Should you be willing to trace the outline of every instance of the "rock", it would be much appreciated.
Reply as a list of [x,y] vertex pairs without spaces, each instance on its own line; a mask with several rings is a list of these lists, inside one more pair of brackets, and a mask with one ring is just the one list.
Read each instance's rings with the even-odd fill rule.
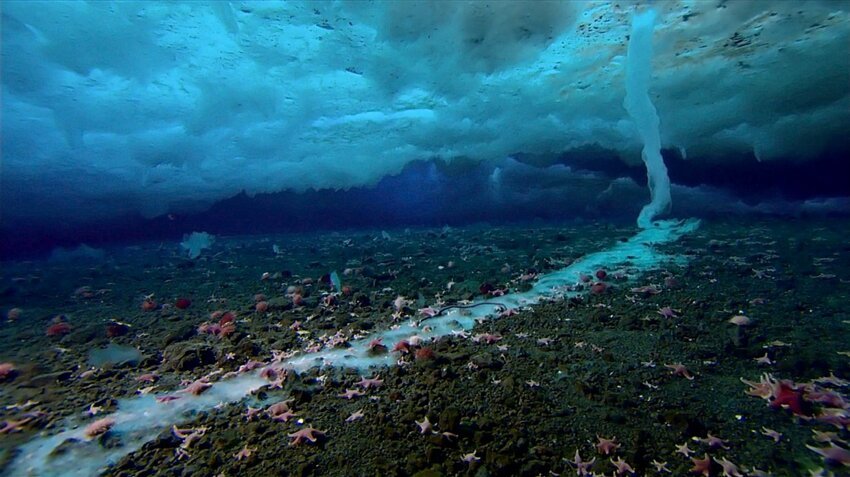
[[435,469],[426,469],[415,473],[412,477],[442,477],[443,475],[439,470]]
[[168,334],[163,341],[162,347],[165,348],[172,344],[181,342],[185,341],[191,337],[196,333],[196,329],[194,325],[186,325],[180,326],[175,330]]
[[43,387],[51,384],[64,382],[69,380],[72,376],[72,371],[61,371],[57,372],[37,375],[22,385],[22,387]]
[[175,343],[166,347],[163,353],[164,362],[164,366],[169,369],[177,371],[191,371],[198,367],[215,363],[216,359],[215,352],[211,346],[205,344],[189,343]]
[[457,433],[459,427],[461,416],[460,411],[454,407],[448,407],[440,413],[438,421],[438,427],[443,431]]

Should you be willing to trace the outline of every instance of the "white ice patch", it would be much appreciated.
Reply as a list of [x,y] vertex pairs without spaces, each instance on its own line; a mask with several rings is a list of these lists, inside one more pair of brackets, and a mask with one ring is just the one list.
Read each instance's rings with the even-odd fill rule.
[[[397,357],[394,353],[371,355],[368,350],[369,341],[380,338],[390,349],[397,342],[419,336],[425,341],[442,337],[457,331],[472,329],[476,321],[493,317],[500,307],[517,308],[539,303],[543,300],[575,296],[584,292],[571,290],[583,274],[590,274],[603,267],[609,270],[620,268],[627,270],[630,280],[650,270],[672,264],[682,264],[687,260],[683,256],[663,254],[655,245],[673,242],[680,237],[697,229],[700,221],[691,219],[686,221],[660,221],[624,242],[620,242],[609,249],[587,255],[564,269],[541,276],[529,291],[486,299],[494,306],[482,305],[460,311],[456,309],[418,324],[410,323],[397,329],[383,331],[354,342],[350,348],[326,350],[302,355],[286,361],[283,365],[301,372],[316,366],[340,366],[366,372],[370,367],[395,365]],[[84,423],[71,423],[69,428],[55,435],[35,438],[21,447],[9,470],[9,475],[56,476],[78,477],[95,475],[151,440],[174,424],[191,419],[194,414],[212,409],[220,404],[237,402],[268,382],[259,376],[259,370],[232,378],[221,380],[200,396],[186,395],[175,401],[160,403],[151,395],[118,400],[118,411],[109,416],[117,422],[110,432],[122,441],[122,446],[108,449],[84,438]],[[63,452],[55,452],[65,442]]]

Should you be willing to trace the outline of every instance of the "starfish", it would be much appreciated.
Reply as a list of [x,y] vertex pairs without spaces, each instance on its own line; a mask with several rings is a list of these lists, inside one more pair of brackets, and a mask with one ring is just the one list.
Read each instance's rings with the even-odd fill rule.
[[657,460],[653,460],[651,463],[655,468],[656,473],[660,473],[664,472],[671,473],[671,472],[667,467],[667,462],[658,462]]
[[337,395],[339,396],[337,397],[341,397],[349,400],[357,397],[365,395],[365,393],[355,389],[346,389],[345,393]]
[[86,415],[92,416],[96,415],[104,409],[100,406],[96,406],[93,402],[85,412]]
[[238,461],[249,458],[251,456],[255,449],[248,448],[247,445],[244,448],[234,455],[234,458]]
[[277,421],[288,422],[288,420],[297,415],[293,412],[288,410],[284,411],[284,412],[271,416],[273,420]]
[[697,473],[701,474],[706,477],[710,475],[712,460],[706,453],[703,459],[691,458],[693,466],[690,470],[691,473]]
[[738,468],[735,464],[725,458],[720,458],[716,460],[721,466],[723,470],[723,475],[726,477],[743,477]]
[[773,439],[775,443],[779,442],[780,438],[781,440],[782,434],[777,431],[763,426],[762,429],[762,434]]
[[844,448],[837,446],[831,442],[829,447],[819,448],[807,445],[805,446],[809,449],[821,455],[825,461],[835,464],[840,464],[847,467],[850,467],[850,451]]
[[771,365],[774,364],[774,360],[773,362],[769,357],[767,352],[766,351],[764,355],[760,357],[754,358],[754,362],[755,360],[757,364]]
[[683,364],[679,363],[675,363],[673,364],[665,364],[664,366],[672,370],[671,374],[680,376],[684,377],[689,380],[694,380],[693,374],[692,376],[689,371]]
[[818,442],[824,443],[825,442],[831,442],[835,441],[844,442],[840,440],[835,432],[825,432],[814,429],[812,431],[813,435],[813,439]]
[[480,457],[477,457],[476,454],[477,450],[470,453],[464,454],[461,458],[462,463],[463,462],[470,463],[470,464],[474,462],[480,461]]
[[499,314],[499,317],[508,317],[513,316],[518,314],[518,311],[514,308],[507,308]]
[[678,318],[678,315],[677,315],[675,310],[668,306],[664,306],[666,307],[660,308],[657,312],[658,314],[665,318],[671,319],[676,318]]
[[251,421],[255,417],[262,411],[262,408],[254,408],[248,405],[246,411],[245,416],[247,421]]
[[609,439],[601,437],[597,435],[598,441],[596,448],[599,453],[603,454],[608,455],[617,450],[621,445],[616,443],[616,437]]
[[538,345],[544,346],[548,346],[554,341],[553,338],[545,337],[541,338],[540,338],[536,341]]
[[366,378],[364,377],[358,382],[354,384],[360,386],[365,389],[369,389],[369,388],[373,387],[377,388],[381,386],[383,382],[379,377],[371,378]]
[[28,423],[32,418],[26,418],[21,420],[15,421],[11,420],[5,421],[0,429],[0,434],[5,434],[23,431],[22,426]]
[[30,400],[29,400],[23,404],[19,403],[18,403],[10,405],[6,405],[5,408],[7,410],[12,410],[25,409],[32,406],[39,404],[41,402]]
[[635,471],[627,462],[622,459],[618,457],[618,460],[615,461],[613,458],[609,459],[611,463],[617,467],[617,474],[619,475],[627,473],[633,474]]
[[178,438],[182,440],[182,444],[179,446],[183,449],[187,449],[191,446],[193,442],[203,437],[208,429],[207,427],[202,427],[191,429],[180,429],[173,425],[172,428],[172,433]]
[[141,375],[136,378],[136,381],[140,382],[151,383],[155,382],[158,378],[159,376],[153,373],[148,373]]
[[214,385],[206,380],[207,379],[202,378],[191,383],[185,388],[178,392],[185,392],[193,395],[198,396],[204,392],[208,389]]
[[493,344],[501,340],[503,338],[499,335],[497,335],[488,333],[476,334],[472,339],[475,343],[483,342],[487,344]]
[[415,421],[415,422],[420,429],[420,433],[423,434],[427,433],[432,431],[432,423],[431,423],[426,415],[423,420],[424,421]]
[[429,306],[429,307],[422,308],[417,311],[423,316],[427,318],[433,317],[437,315],[439,312],[439,310]]
[[596,459],[595,457],[589,461],[583,461],[579,453],[579,451],[577,448],[575,455],[574,460],[567,462],[569,462],[576,467],[576,471],[578,476],[584,476],[589,475],[590,470],[591,466],[595,463]]
[[354,422],[354,421],[362,419],[364,416],[364,412],[363,414],[362,409],[360,409],[351,414],[350,416],[345,419],[345,422]]
[[681,453],[685,458],[690,457],[690,456],[693,452],[688,446],[686,441],[686,443],[679,445],[676,446],[676,451],[674,452]]
[[719,438],[708,433],[706,438],[701,439],[695,438],[700,442],[707,445],[711,448],[719,448],[728,449],[728,446],[725,445],[725,441]]
[[311,427],[308,427],[287,435],[292,439],[290,446],[298,445],[302,443],[306,440],[312,443],[315,443],[319,437],[325,436],[324,432]]

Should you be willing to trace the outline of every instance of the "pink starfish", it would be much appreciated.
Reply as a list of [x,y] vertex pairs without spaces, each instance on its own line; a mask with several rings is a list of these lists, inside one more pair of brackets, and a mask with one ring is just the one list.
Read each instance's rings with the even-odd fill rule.
[[595,457],[588,461],[583,461],[579,453],[579,451],[577,448],[575,455],[574,460],[570,461],[569,462],[576,467],[577,475],[581,476],[585,476],[590,475],[590,469],[597,459]]
[[474,342],[483,342],[487,344],[492,344],[499,341],[503,338],[498,335],[487,333],[484,333],[476,335],[472,338]]
[[277,421],[288,422],[288,420],[297,415],[294,412],[290,411],[285,411],[281,413],[273,416],[271,416],[273,420]]
[[365,388],[363,389],[368,389],[372,387],[378,388],[382,385],[383,381],[377,377],[373,378],[367,378],[363,377],[360,381],[354,384]]
[[350,416],[345,419],[345,422],[354,422],[354,421],[362,419],[364,416],[364,414],[361,409],[356,411],[350,415]]
[[198,396],[204,392],[208,389],[214,385],[208,382],[206,378],[202,378],[191,383],[185,388],[179,392],[185,392],[193,395]]
[[422,308],[417,311],[423,316],[427,318],[429,318],[435,316],[439,313],[439,310],[429,306],[429,307]]
[[715,460],[722,466],[723,472],[723,477],[743,477],[743,475],[735,464],[725,458],[719,458]]
[[693,466],[690,470],[691,473],[697,473],[701,474],[706,477],[710,476],[712,460],[706,453],[703,459],[691,458]]
[[311,427],[308,427],[287,435],[294,440],[290,441],[290,446],[298,445],[302,443],[306,440],[312,443],[315,443],[319,437],[325,436],[324,432]]
[[807,445],[806,447],[815,452],[823,456],[824,460],[836,464],[840,464],[844,466],[850,466],[850,451],[844,448],[837,446],[831,442],[829,447],[819,448]]
[[633,474],[635,471],[627,462],[622,459],[618,457],[618,460],[615,461],[613,458],[609,459],[611,463],[617,467],[616,473],[619,475],[626,474],[626,473]]
[[480,457],[476,456],[477,450],[470,453],[464,454],[461,458],[461,462],[471,463],[479,461],[482,459]]
[[142,382],[152,383],[154,382],[158,379],[158,375],[157,375],[153,373],[149,373],[138,376],[135,381]]
[[606,455],[610,454],[615,451],[620,447],[620,444],[616,443],[616,437],[609,439],[601,437],[597,435],[598,441],[596,448],[598,452]]
[[665,318],[671,319],[676,318],[678,318],[678,316],[674,310],[670,307],[669,306],[665,306],[657,311],[658,314]]
[[343,394],[339,394],[338,397],[341,397],[349,400],[360,396],[364,396],[366,394],[361,391],[354,389],[346,389],[346,390]]
[[246,446],[236,454],[235,453],[234,458],[238,461],[249,458],[252,454],[254,451],[254,449],[251,449]]
[[684,377],[689,380],[693,380],[695,378],[691,375],[689,371],[683,364],[679,363],[675,363],[673,364],[665,364],[664,366],[672,370],[671,374],[680,376]]
[[516,315],[519,313],[515,308],[507,308],[499,314],[499,317],[508,317]]
[[0,434],[4,434],[23,431],[22,426],[28,423],[32,418],[21,419],[23,420],[14,421],[10,420],[4,422],[2,427],[0,427]]
[[725,441],[719,438],[708,433],[706,438],[699,439],[700,442],[707,445],[711,448],[719,448],[728,449],[728,446],[725,445]]
[[763,426],[762,429],[762,434],[773,439],[775,443],[779,442],[780,438],[781,440],[782,434],[777,431]]
[[255,417],[263,410],[260,408],[253,408],[249,406],[248,406],[246,410],[245,416],[247,421],[252,421],[254,417]]
[[420,433],[423,434],[427,433],[432,431],[432,423],[431,423],[426,415],[423,420],[424,421],[414,421],[420,429]]
[[107,417],[95,421],[91,423],[85,428],[84,433],[85,437],[90,439],[96,437],[105,433],[109,431],[115,424],[115,420],[111,418]]
[[688,447],[687,442],[686,443],[679,445],[676,446],[676,451],[674,452],[680,453],[687,458],[688,457],[694,452]]

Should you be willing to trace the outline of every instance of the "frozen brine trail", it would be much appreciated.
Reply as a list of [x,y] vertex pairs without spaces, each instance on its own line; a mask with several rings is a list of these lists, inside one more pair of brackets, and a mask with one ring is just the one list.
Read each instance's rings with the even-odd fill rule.
[[[499,316],[501,311],[533,305],[544,300],[573,297],[587,292],[573,288],[584,274],[590,274],[598,268],[625,268],[628,280],[633,280],[645,272],[670,264],[683,265],[687,257],[662,253],[655,245],[673,242],[700,227],[697,219],[660,221],[641,231],[628,240],[601,251],[586,255],[565,268],[540,276],[530,290],[478,301],[463,309],[453,308],[421,322],[411,321],[404,325],[376,333],[352,342],[350,348],[322,350],[289,358],[276,365],[297,371],[304,371],[314,367],[332,366],[350,368],[365,372],[371,367],[391,366],[396,363],[395,353],[369,354],[369,344],[377,339],[390,348],[400,341],[417,336],[421,339],[428,340],[472,329],[477,321]],[[97,475],[175,424],[192,420],[193,414],[214,409],[224,403],[237,402],[268,383],[258,369],[219,380],[206,392],[198,396],[187,395],[171,402],[158,402],[155,396],[150,394],[118,400],[117,411],[106,417],[115,421],[109,433],[122,445],[106,448],[94,440],[86,439],[84,426],[70,423],[66,429],[54,435],[35,438],[20,447],[15,458],[6,470],[7,475],[58,476],[84,476]]]

